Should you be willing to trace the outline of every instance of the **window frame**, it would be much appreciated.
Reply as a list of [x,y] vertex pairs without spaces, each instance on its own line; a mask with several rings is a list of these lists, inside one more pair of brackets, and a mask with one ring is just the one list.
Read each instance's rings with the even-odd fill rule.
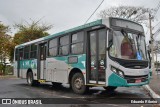
[[[24,58],[23,59],[25,60],[30,59],[30,47],[31,49],[30,45],[26,45],[24,48]],[[28,58],[25,58],[25,54],[27,54],[28,52]],[[27,52],[26,52],[25,48],[26,49],[27,46],[29,48]]]
[[17,47],[15,50],[15,61],[18,61],[19,60],[18,56],[19,58],[19,49]]
[[[38,45],[35,43],[34,44],[30,44],[30,57],[29,58],[32,59],[37,59],[38,57],[37,53],[38,49]],[[32,50],[32,45],[35,45],[36,46],[36,50]],[[32,56],[32,52],[33,54],[35,51],[36,56],[35,57],[31,57]]]
[[[66,56],[70,54],[70,34],[65,34],[65,35],[58,37],[58,51],[57,49],[58,53],[58,56]],[[62,45],[60,45],[60,39],[64,37],[65,37],[68,36],[68,44]],[[67,49],[68,49],[68,53],[66,54],[60,54],[60,47],[65,47],[63,46],[68,46]]]
[[[47,51],[48,49],[47,53],[48,51],[47,56],[50,57],[54,57],[58,55],[58,38],[57,37],[55,38],[51,38],[53,39],[48,40],[48,48]],[[57,50],[56,55],[49,55],[49,50],[54,48],[55,48],[56,48],[56,52]],[[56,46],[50,47],[50,41],[54,40],[55,39],[56,39],[57,43],[57,45]]]
[[[24,60],[24,47],[18,49],[18,54],[19,58],[18,59],[20,60]],[[20,58],[20,52],[22,52],[22,58]],[[20,51],[21,50],[23,51]]]
[[[72,33],[70,39],[71,37],[70,46],[70,54],[72,55],[76,55],[83,54],[85,49],[84,44],[85,46],[85,32],[86,31],[82,30],[80,31],[79,31]],[[78,44],[79,43],[83,43],[83,48],[81,53],[72,53],[72,45]],[[83,39],[82,41],[74,42],[72,40],[72,36],[75,34],[81,33],[82,31]],[[77,34],[77,36],[78,36],[78,35]],[[73,43],[72,44],[72,42],[73,42]]]

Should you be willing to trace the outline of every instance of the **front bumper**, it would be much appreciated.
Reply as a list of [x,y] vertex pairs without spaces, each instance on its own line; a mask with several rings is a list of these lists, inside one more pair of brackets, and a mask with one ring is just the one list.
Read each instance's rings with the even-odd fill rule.
[[[144,85],[149,84],[149,80],[150,76],[149,74],[147,77],[144,76],[145,79],[142,80],[142,82],[136,83],[135,84],[134,79],[137,79],[137,76],[136,78],[132,78],[130,77],[129,79],[129,75],[127,79],[126,77],[123,78],[120,76],[114,73],[113,73],[109,76],[108,81],[108,86],[124,87],[135,86],[140,86]],[[139,77],[139,78],[143,78],[141,77],[143,76]]]

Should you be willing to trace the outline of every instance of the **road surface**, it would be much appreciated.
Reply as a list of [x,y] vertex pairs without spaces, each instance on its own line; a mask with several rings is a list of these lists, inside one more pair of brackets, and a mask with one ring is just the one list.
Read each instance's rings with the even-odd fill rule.
[[[26,106],[28,107],[33,106],[37,106],[37,107],[41,106],[61,107],[104,107],[102,106],[109,107],[136,107],[134,106],[141,107],[149,107],[152,105],[144,104],[118,104],[113,102],[115,102],[124,101],[129,98],[150,98],[150,97],[146,91],[141,87],[127,87],[129,88],[122,87],[118,88],[113,92],[106,92],[103,88],[99,87],[90,88],[90,91],[85,95],[78,95],[72,92],[72,91],[69,87],[69,85],[63,84],[63,85],[59,87],[55,87],[50,83],[40,84],[39,86],[33,87],[28,86],[25,79],[9,78],[5,78],[7,79],[0,79],[0,98],[53,98],[55,99],[55,103],[54,101],[52,102],[57,104],[32,105],[11,105],[16,107],[21,106]],[[68,99],[72,98],[72,101],[68,100]],[[66,102],[71,104],[65,104]],[[0,106],[2,106],[4,107],[4,105],[1,105]],[[5,105],[6,106],[11,106],[9,105]],[[76,103],[77,104],[72,104],[74,103]]]

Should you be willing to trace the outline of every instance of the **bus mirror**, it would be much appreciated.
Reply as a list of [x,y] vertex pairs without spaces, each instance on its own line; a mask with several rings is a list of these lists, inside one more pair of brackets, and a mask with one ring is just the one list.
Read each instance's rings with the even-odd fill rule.
[[107,48],[107,51],[109,51],[109,48],[112,46],[113,42],[114,41],[109,41],[109,44]]

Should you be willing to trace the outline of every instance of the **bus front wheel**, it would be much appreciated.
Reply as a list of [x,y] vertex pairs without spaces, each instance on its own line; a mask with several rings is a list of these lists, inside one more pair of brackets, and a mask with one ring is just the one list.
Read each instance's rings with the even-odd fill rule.
[[108,86],[106,87],[102,87],[107,91],[113,91],[118,87],[112,86]]
[[83,94],[88,91],[89,87],[85,85],[84,78],[82,74],[80,73],[75,73],[72,78],[71,82],[71,86],[73,91],[78,94]]
[[33,79],[33,73],[32,72],[28,72],[27,75],[27,81],[28,85],[33,86],[40,84],[39,83],[39,82]]

